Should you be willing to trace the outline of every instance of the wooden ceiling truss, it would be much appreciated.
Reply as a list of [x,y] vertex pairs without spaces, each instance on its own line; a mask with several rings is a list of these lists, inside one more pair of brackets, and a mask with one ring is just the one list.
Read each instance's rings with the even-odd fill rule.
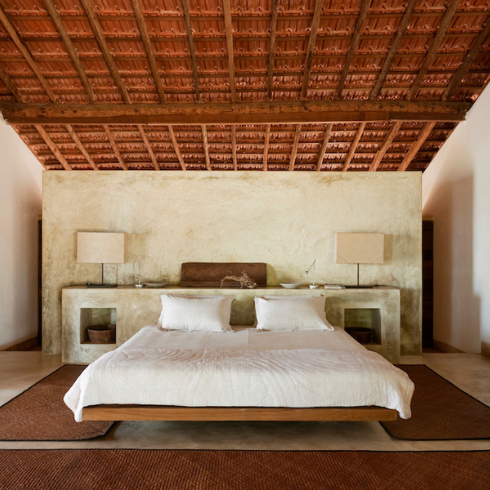
[[357,0],[350,2],[311,0],[292,5],[279,0],[174,0],[157,4],[144,0],[80,0],[78,8],[59,0],[0,1],[0,111],[7,123],[12,125],[47,170],[250,170],[363,171],[424,170],[490,80],[490,6],[487,0],[438,0],[428,3],[415,0]]

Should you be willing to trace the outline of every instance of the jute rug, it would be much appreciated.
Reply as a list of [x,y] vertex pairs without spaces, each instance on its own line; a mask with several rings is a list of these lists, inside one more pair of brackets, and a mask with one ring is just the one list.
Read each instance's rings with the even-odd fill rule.
[[106,434],[113,422],[75,422],[73,413],[66,406],[63,401],[63,397],[68,390],[85,368],[85,366],[70,366],[62,367],[4,405],[0,409],[0,440],[19,441],[43,441],[54,440],[58,441],[91,439]]
[[490,478],[490,452],[381,452],[221,451],[108,450],[2,450],[0,454],[0,489],[34,489],[38,490],[67,489],[73,490],[106,489],[128,490],[133,489],[251,490],[348,489],[402,490],[406,489],[429,490],[487,489]]
[[490,439],[490,408],[476,399],[462,391],[427,367],[420,365],[403,365],[398,367],[404,370],[415,384],[415,391],[412,401],[412,417],[407,420],[400,419],[390,422],[383,422],[382,425],[391,436],[398,439],[413,440],[446,440],[469,439]]

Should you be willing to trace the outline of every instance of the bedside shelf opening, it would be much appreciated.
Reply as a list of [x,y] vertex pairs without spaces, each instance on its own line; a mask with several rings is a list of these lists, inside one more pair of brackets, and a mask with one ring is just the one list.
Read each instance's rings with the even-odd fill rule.
[[104,325],[117,325],[117,312],[116,308],[92,308],[80,308],[80,343],[86,345],[92,345],[115,344],[117,340],[117,327],[115,328],[114,341],[110,341],[97,343],[91,342],[89,338],[88,330],[92,327]]

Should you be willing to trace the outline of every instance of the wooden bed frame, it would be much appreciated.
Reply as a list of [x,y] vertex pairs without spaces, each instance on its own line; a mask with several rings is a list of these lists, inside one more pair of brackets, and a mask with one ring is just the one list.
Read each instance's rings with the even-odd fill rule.
[[396,410],[372,406],[368,407],[302,408],[246,407],[190,407],[168,406],[138,405],[97,405],[83,408],[83,420],[112,421],[392,421],[398,419],[398,414]]

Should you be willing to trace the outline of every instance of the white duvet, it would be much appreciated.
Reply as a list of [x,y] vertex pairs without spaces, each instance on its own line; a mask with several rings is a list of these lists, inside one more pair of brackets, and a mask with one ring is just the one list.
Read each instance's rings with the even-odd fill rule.
[[175,405],[182,406],[334,407],[379,406],[397,410],[402,418],[410,418],[410,402],[415,387],[407,375],[378,354],[368,351],[337,326],[334,331],[259,332],[252,328],[241,329],[234,333],[188,332],[164,332],[152,327],[145,327],[123,345],[89,365],[64,397],[65,404],[74,412],[76,421],[82,421],[84,406],[105,404]]

